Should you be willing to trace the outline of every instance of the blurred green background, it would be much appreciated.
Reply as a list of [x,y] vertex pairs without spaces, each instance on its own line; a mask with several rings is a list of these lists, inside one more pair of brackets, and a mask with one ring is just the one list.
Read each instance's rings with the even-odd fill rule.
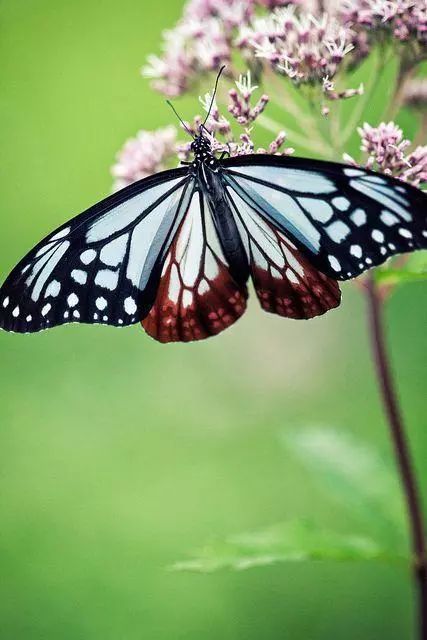
[[[343,307],[315,321],[296,323],[261,313],[254,298],[244,318],[218,338],[197,344],[161,346],[136,327],[122,331],[105,327],[67,326],[31,336],[1,334],[0,478],[0,640],[125,640],[154,639],[292,640],[410,638],[412,630],[412,595],[409,575],[404,565],[356,563],[279,564],[240,572],[224,571],[210,575],[169,572],[166,567],[209,539],[258,528],[301,515],[340,531],[351,532],[356,525],[350,513],[331,499],[281,445],[280,433],[320,425],[350,434],[392,458],[372,370],[365,327],[364,302],[354,285],[345,285]],[[109,167],[124,140],[141,128],[155,128],[173,121],[167,105],[138,74],[147,53],[159,51],[161,29],[173,26],[182,8],[181,1],[45,0],[2,0],[0,5],[2,86],[0,98],[2,157],[0,174],[1,230],[0,272],[2,280],[19,258],[47,232],[110,192]],[[427,433],[425,419],[426,300],[423,284],[399,289],[388,304],[388,330],[416,463],[425,490],[427,478]],[[184,114],[199,110],[196,100],[185,99]],[[411,120],[406,118],[407,134],[411,134]]]

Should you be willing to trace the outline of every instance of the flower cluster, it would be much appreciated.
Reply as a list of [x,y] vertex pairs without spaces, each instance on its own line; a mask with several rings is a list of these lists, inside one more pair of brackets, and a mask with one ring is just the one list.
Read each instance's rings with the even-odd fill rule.
[[356,27],[358,31],[364,31],[370,34],[371,39],[376,37],[378,31],[391,33],[399,41],[417,40],[421,45],[427,45],[427,3],[423,0],[345,0],[340,11],[343,22]]
[[[142,74],[153,79],[153,87],[169,96],[177,96],[189,90],[193,82],[207,72],[215,71],[223,64],[234,65],[236,52],[240,51],[242,61],[247,67],[260,71],[260,61],[265,61],[277,72],[286,76],[296,83],[318,83],[322,87],[325,78],[332,80],[340,69],[349,66],[342,64],[344,60],[353,66],[365,57],[376,42],[391,34],[399,42],[412,42],[418,52],[412,46],[411,55],[423,59],[427,45],[427,0],[190,0],[185,7],[182,17],[174,29],[164,32],[163,56],[150,56]],[[349,97],[354,94],[337,91],[335,97]]]
[[255,18],[249,26],[244,26],[240,29],[238,44],[244,51],[253,52],[256,57],[267,60],[274,70],[281,72],[298,83],[318,81],[321,83],[326,76],[333,77],[344,58],[353,48],[350,29],[342,25],[333,17],[325,13],[318,17],[310,14],[298,13],[293,5],[273,11],[267,18]]
[[191,0],[186,5],[183,16],[174,29],[164,32],[163,57],[149,56],[148,63],[142,70],[142,74],[153,79],[153,87],[170,97],[174,97],[186,92],[192,81],[202,74],[211,71],[217,71],[222,64],[227,64],[231,61],[234,33],[238,26],[249,22],[257,4],[263,4],[270,7],[283,4],[281,0]]
[[[427,146],[418,146],[410,152],[411,142],[403,137],[403,131],[393,122],[386,123],[382,122],[378,127],[373,127],[366,123],[358,130],[361,140],[361,151],[367,154],[368,158],[365,167],[391,175],[418,187],[427,182]],[[344,159],[351,164],[358,166],[354,159],[345,154]]]
[[134,182],[166,168],[171,156],[175,155],[176,145],[176,130],[174,126],[170,126],[153,132],[147,131],[139,131],[135,138],[127,140],[122,149],[117,155],[117,161],[112,167],[111,172],[114,178],[113,190],[117,191]]

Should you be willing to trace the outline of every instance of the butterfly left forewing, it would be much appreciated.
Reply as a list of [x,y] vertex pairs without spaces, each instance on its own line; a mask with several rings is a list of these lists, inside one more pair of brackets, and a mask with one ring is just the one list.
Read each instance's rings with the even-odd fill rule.
[[262,155],[255,155],[223,161],[223,177],[228,189],[237,194],[262,217],[274,225],[296,244],[313,265],[330,277],[343,280],[355,277],[370,267],[380,264],[393,255],[427,247],[427,195],[421,191],[387,176],[344,165],[304,159]]
[[59,228],[36,246],[15,268],[0,289],[0,328],[16,332],[34,332],[69,322],[102,323],[120,326],[136,323],[148,311],[155,293],[155,276],[164,250],[174,226],[178,225],[191,190],[193,180],[187,177],[187,170],[175,170],[139,182],[97,204]]

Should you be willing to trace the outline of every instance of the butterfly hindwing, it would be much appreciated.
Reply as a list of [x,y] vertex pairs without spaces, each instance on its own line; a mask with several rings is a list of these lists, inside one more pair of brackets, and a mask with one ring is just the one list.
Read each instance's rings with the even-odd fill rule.
[[261,307],[266,311],[294,319],[308,319],[322,314],[340,304],[340,290],[337,282],[317,270],[294,244],[272,223],[264,219],[236,193],[230,187],[226,187],[231,211],[234,216],[247,253],[252,279]]
[[161,258],[181,220],[195,180],[187,177],[187,169],[178,169],[145,179],[111,196],[65,224],[37,245],[15,268],[0,289],[0,327],[14,332],[33,332],[69,322],[102,323],[119,326],[137,323],[148,311],[156,293],[155,272],[161,268]]
[[393,178],[361,169],[328,162],[262,155],[229,159],[222,162],[224,184],[265,220],[276,227],[296,244],[313,265],[329,277],[341,280],[353,278],[372,266],[380,264],[393,255],[427,247],[427,195],[421,191]]
[[197,189],[193,195],[186,213],[166,256],[155,302],[146,318],[141,323],[149,335],[162,342],[200,340],[219,333],[231,325],[244,313],[246,307],[247,291],[245,284],[237,284],[230,273],[229,264],[222,248],[206,195],[201,189]]

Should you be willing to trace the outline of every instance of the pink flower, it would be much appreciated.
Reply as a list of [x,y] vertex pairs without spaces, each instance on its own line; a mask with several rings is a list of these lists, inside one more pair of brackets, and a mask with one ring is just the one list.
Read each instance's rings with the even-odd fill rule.
[[239,80],[235,83],[237,88],[229,90],[229,96],[231,101],[228,106],[228,110],[240,125],[247,125],[255,120],[264,110],[270,99],[264,93],[253,107],[250,103],[252,94],[258,87],[251,84],[251,74],[249,70],[245,76],[240,75]]
[[239,25],[247,22],[252,14],[253,1],[244,0],[191,0],[186,6],[181,20],[173,30],[164,32],[163,56],[149,56],[148,63],[142,70],[143,75],[152,78],[154,88],[171,97],[180,95],[188,89],[193,81],[206,72],[217,71],[223,63],[229,64],[231,57],[233,30]]
[[221,21],[216,18],[207,18],[201,23],[194,21],[183,21],[173,30],[164,33],[164,52],[162,57],[154,56],[149,56],[147,65],[143,67],[142,74],[153,79],[153,87],[169,97],[174,97],[180,95],[189,89],[192,82],[201,74],[212,71],[217,71],[221,64],[229,62],[231,54],[231,45],[225,34]]
[[244,51],[252,51],[256,57],[267,60],[274,70],[286,75],[298,84],[303,83],[322,82],[325,76],[332,78],[346,55],[353,49],[349,28],[340,25],[336,19],[326,14],[316,18],[313,14],[297,13],[294,5],[289,7],[275,10],[266,18],[254,18],[250,26],[244,26],[240,31],[238,43]]
[[[361,138],[361,150],[369,156],[364,166],[391,175],[418,187],[423,183],[427,182],[427,146],[418,146],[412,152],[407,153],[411,143],[408,139],[404,139],[402,130],[393,122],[386,123],[382,122],[378,127],[373,127],[366,123],[357,130]],[[352,164],[358,165],[352,158],[345,153],[344,160]]]
[[134,182],[159,171],[165,169],[167,164],[176,153],[176,130],[174,126],[170,126],[153,132],[143,130],[139,131],[135,138],[132,138],[126,141],[122,149],[117,155],[117,163],[112,167],[111,172],[115,179],[113,189],[117,191]]
[[401,41],[416,40],[423,46],[427,46],[427,3],[423,0],[345,0],[340,11],[341,16],[345,24],[352,25],[356,31],[366,30],[371,40],[375,39],[380,31],[385,31],[390,33],[397,39]]

